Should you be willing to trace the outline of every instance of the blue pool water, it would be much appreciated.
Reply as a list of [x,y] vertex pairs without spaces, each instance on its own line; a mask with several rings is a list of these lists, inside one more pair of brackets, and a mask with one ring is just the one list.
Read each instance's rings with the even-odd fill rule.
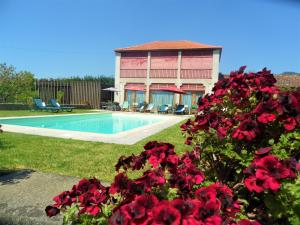
[[152,124],[161,121],[161,119],[150,116],[139,116],[119,114],[84,114],[80,115],[59,116],[39,117],[24,118],[6,119],[0,119],[0,124],[16,125],[34,127],[54,129],[87,132],[91,132],[105,134],[113,134]]

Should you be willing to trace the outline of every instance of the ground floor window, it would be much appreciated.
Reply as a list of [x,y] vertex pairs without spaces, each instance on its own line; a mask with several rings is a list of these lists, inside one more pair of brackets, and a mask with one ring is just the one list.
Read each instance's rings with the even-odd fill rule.
[[194,105],[197,105],[198,98],[203,96],[204,92],[200,92],[190,91],[191,92],[187,92],[187,94],[182,94],[181,96],[180,103],[184,105],[187,105],[189,108]]
[[138,91],[126,90],[125,93],[125,101],[128,101],[130,107],[131,106],[135,103],[136,104],[138,104],[143,103],[145,100],[145,92],[143,91]]
[[150,102],[154,104],[157,107],[161,105],[166,104],[173,105],[174,103],[174,93],[161,91],[152,91],[151,93]]

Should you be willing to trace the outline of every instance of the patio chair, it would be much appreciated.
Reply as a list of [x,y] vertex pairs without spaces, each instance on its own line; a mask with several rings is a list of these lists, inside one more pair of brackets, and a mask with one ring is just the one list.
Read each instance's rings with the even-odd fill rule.
[[52,107],[56,107],[60,109],[59,110],[63,111],[72,112],[73,109],[75,109],[75,107],[67,106],[62,106],[55,100],[57,99],[50,99],[50,103]]
[[174,111],[174,114],[185,114],[186,112],[186,106],[184,105],[178,105]]
[[152,103],[150,103],[145,110],[145,112],[151,112],[153,110],[154,106],[154,104]]
[[146,105],[143,103],[139,103],[136,109],[136,112],[143,112],[145,109]]
[[129,105],[128,101],[124,101],[124,102],[121,109],[123,111],[129,111]]
[[169,110],[169,106],[165,104],[163,105],[161,105],[158,109],[158,113],[163,113],[167,114]]
[[40,99],[33,99],[34,105],[35,110],[38,110],[43,111],[43,110],[47,111],[58,112],[59,110],[59,108],[57,107],[50,107],[45,104],[45,102],[44,102]]

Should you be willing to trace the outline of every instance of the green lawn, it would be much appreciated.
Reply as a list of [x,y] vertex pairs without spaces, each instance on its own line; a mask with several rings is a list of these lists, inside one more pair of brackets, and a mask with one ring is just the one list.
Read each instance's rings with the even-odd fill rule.
[[[144,145],[149,141],[154,140],[169,142],[176,146],[175,150],[180,153],[189,148],[184,143],[184,139],[182,135],[178,124],[161,132],[151,136],[141,141],[134,145],[122,145],[83,141],[46,137],[13,133],[5,132],[0,135],[1,146],[0,147],[0,169],[20,169],[27,168],[45,172],[82,177],[96,176],[104,181],[111,182],[115,174],[114,170],[114,166],[118,159],[122,155],[129,155],[133,153],[137,154],[142,150]],[[0,116],[5,116],[6,112],[0,111]],[[14,116],[21,112],[14,111]]]
[[[57,113],[42,111],[43,112],[39,111],[21,110],[0,110],[0,117],[18,116],[30,116],[47,115],[55,115],[66,114],[70,114],[70,112],[59,112]],[[92,110],[84,109],[77,109],[73,110],[72,114],[75,113],[84,113],[93,112]]]

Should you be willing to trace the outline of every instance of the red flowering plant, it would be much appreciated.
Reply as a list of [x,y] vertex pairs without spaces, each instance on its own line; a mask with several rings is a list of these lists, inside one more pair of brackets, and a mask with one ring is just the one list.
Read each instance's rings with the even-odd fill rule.
[[186,143],[201,149],[201,156],[199,164],[206,176],[206,180],[219,181],[233,188],[234,192],[243,203],[243,210],[251,217],[257,219],[262,223],[271,224],[300,224],[300,194],[296,194],[295,190],[300,190],[298,173],[299,169],[300,148],[300,135],[299,131],[300,119],[300,92],[283,92],[275,85],[276,80],[271,72],[266,69],[256,73],[245,73],[245,67],[241,67],[238,71],[232,72],[229,77],[219,81],[215,84],[212,93],[204,96],[199,106],[197,115],[181,126],[186,138]]
[[[238,71],[231,73],[230,77],[216,83],[212,93],[204,96],[196,114],[194,118],[189,120],[181,126],[186,139],[186,144],[193,146],[193,150],[180,155],[176,154],[174,145],[167,143],[150,142],[144,146],[144,150],[139,155],[121,156],[115,166],[117,173],[111,186],[104,186],[95,178],[82,180],[69,191],[64,192],[54,198],[55,203],[46,208],[47,215],[51,217],[60,213],[64,214],[64,225],[70,222],[74,224],[147,225],[153,224],[158,225],[248,225],[271,224],[299,224],[300,200],[299,188],[300,180],[298,175],[299,167],[299,152],[300,94],[289,92],[282,93],[275,85],[276,80],[270,72],[265,69],[257,73],[244,73],[244,67]],[[133,179],[128,176],[128,171],[143,170],[142,176]]]
[[[245,219],[241,219],[241,210],[240,203],[230,188],[223,184],[218,182],[204,182],[205,178],[203,172],[199,169],[198,164],[200,157],[200,148],[195,148],[192,152],[187,152],[181,156],[176,154],[173,145],[166,143],[159,143],[154,141],[146,144],[141,154],[136,156],[120,157],[116,165],[116,170],[118,173],[110,187],[105,187],[96,179],[83,179],[69,191],[64,192],[54,198],[55,203],[46,208],[47,215],[51,217],[63,211],[65,224],[71,221],[74,224],[104,224],[119,225],[140,224],[144,225],[151,224],[186,225],[190,224],[209,225],[220,225],[224,224],[233,225],[241,225],[248,224],[258,225],[258,222]],[[135,179],[130,179],[127,175],[127,170],[136,170],[145,169],[146,167],[150,169],[144,171],[143,175]]]

